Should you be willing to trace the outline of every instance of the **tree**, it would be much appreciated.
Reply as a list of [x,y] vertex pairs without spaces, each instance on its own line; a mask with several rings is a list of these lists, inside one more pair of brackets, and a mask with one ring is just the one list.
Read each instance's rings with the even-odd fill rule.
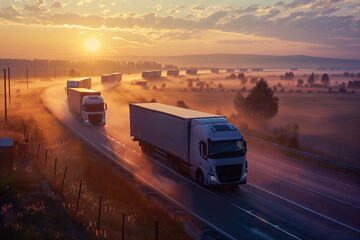
[[245,74],[243,73],[239,73],[237,77],[240,81],[241,80],[245,79]]
[[236,110],[239,114],[243,113],[244,108],[245,100],[244,96],[242,94],[242,90],[238,90],[233,101],[234,106]]
[[233,73],[231,74],[230,74],[229,78],[232,79],[236,79],[236,75]]
[[292,72],[286,72],[285,74],[285,78],[284,76],[285,80],[292,80],[294,77],[294,73]]
[[329,85],[330,81],[329,77],[327,73],[326,73],[322,75],[321,82],[323,85]]
[[188,79],[188,88],[192,88],[193,86],[193,79]]
[[304,82],[304,80],[300,79],[298,79],[297,83],[297,87],[299,87],[303,86]]
[[308,79],[307,81],[309,85],[311,85],[315,83],[315,76],[313,72]]
[[277,88],[275,84],[273,87],[273,91],[276,92],[277,92]]
[[240,111],[253,115],[254,118],[258,117],[259,121],[264,121],[274,117],[278,111],[278,103],[279,99],[274,94],[273,90],[269,87],[267,83],[264,79],[260,79],[254,88],[252,88],[248,96],[244,99],[239,91],[236,95],[234,101],[234,105],[236,109],[240,114]]
[[250,80],[251,85],[252,84],[255,84],[256,83],[258,79],[256,77],[252,77]]

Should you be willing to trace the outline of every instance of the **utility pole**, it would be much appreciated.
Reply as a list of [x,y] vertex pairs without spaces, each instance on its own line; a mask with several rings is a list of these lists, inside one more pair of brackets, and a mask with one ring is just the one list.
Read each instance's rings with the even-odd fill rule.
[[28,67],[26,67],[26,71],[27,83],[27,92],[28,90]]
[[4,73],[4,92],[5,108],[5,135],[6,135],[7,119],[7,103],[6,88],[6,69],[3,69]]
[[9,106],[11,106],[11,97],[10,82],[10,69],[8,66],[8,86],[9,100]]

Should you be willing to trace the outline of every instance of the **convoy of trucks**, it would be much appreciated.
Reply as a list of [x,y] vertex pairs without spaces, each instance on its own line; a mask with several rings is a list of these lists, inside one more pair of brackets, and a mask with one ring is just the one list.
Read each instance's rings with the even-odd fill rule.
[[105,112],[107,109],[107,104],[103,100],[101,96],[101,92],[89,89],[83,88],[68,88],[68,105],[69,111],[76,115],[81,122],[85,125],[106,125]]
[[238,129],[233,125],[229,123],[225,117],[157,103],[133,103],[129,104],[130,116],[130,134],[134,141],[138,141],[143,153],[149,156],[169,162],[174,170],[187,173],[201,184],[208,185],[237,185],[247,183],[247,164],[246,157],[247,147],[242,135]]
[[[247,183],[247,164],[246,157],[247,147],[241,132],[223,116],[212,114],[156,103],[130,103],[129,107],[130,115],[130,134],[133,140],[138,142],[144,154],[168,162],[175,171],[185,173],[202,185],[238,185]],[[101,92],[89,89],[91,85],[91,78],[67,80],[68,109],[85,125],[106,125],[105,113],[107,109],[107,105],[101,97]],[[159,75],[158,71],[154,71],[145,77],[153,77]],[[197,70],[192,69],[188,74],[196,74]]]

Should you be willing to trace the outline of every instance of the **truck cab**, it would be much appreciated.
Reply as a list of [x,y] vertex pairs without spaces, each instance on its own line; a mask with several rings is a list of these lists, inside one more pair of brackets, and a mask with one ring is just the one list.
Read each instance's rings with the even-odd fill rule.
[[201,184],[208,185],[234,185],[245,184],[247,181],[247,164],[246,157],[247,147],[242,135],[238,129],[224,118],[220,117],[221,118],[203,119],[193,119],[191,123],[190,152],[191,163],[190,172],[191,176]]
[[82,99],[81,110],[81,119],[80,119],[84,125],[105,125],[106,123],[105,112],[107,109],[107,104],[105,103],[104,102],[102,97],[97,95],[92,95],[88,96],[84,96]]

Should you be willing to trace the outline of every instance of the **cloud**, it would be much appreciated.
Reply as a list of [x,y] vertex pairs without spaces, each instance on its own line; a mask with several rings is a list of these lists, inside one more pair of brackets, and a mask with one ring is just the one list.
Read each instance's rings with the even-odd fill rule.
[[26,4],[24,6],[24,10],[28,12],[33,15],[37,15],[47,13],[49,10],[45,8],[41,8],[36,4],[32,5]]
[[244,9],[241,9],[235,10],[236,15],[237,14],[249,14],[254,12],[258,10],[259,8],[257,4],[253,4],[255,5],[252,5]]
[[49,7],[54,8],[63,8],[63,6],[61,2],[55,1],[57,2],[55,2]]
[[[156,5],[153,12],[141,15],[132,13],[119,13],[114,15],[102,14],[83,14],[67,12],[59,13],[52,13],[48,9],[37,6],[43,2],[39,1],[32,5],[26,4],[22,12],[13,5],[0,9],[0,18],[2,22],[28,24],[41,24],[45,26],[77,26],[84,29],[90,28],[117,31],[124,29],[139,31],[136,37],[140,35],[147,39],[157,40],[162,38],[171,40],[190,39],[199,35],[195,33],[210,30],[214,30],[232,33],[238,33],[287,41],[300,42],[329,45],[336,47],[343,47],[342,44],[355,44],[360,41],[360,21],[358,16],[338,2],[319,0],[310,1],[306,0],[300,0],[288,3],[280,2],[275,3],[276,6],[261,8],[257,5],[251,5],[245,8],[228,7],[218,8],[213,12],[204,14],[212,8],[206,9],[202,6],[193,6],[185,17],[175,17],[174,14],[178,13],[179,9],[184,9],[184,6],[177,6],[173,9],[167,10],[167,15],[159,16],[156,12],[162,9],[162,5]],[[228,43],[225,38],[222,43],[235,44],[235,39]],[[56,8],[55,4],[61,2],[54,2],[50,8]],[[80,2],[89,2],[93,0],[84,0]],[[126,36],[116,36],[127,39]]]
[[272,18],[280,14],[282,12],[278,9],[274,8],[270,10],[267,14],[262,16],[262,19],[266,19],[264,20]]
[[156,11],[160,11],[162,8],[163,7],[159,4],[158,4],[152,8]]
[[43,0],[38,0],[38,1],[34,3],[34,5],[39,6],[45,6],[45,1]]
[[180,11],[176,9],[169,9],[168,11],[167,9],[167,14],[172,15],[179,13]]
[[198,5],[194,6],[191,7],[191,8],[193,11],[200,12],[204,11],[206,8],[202,6]]
[[22,21],[21,14],[21,13],[17,7],[13,5],[10,5],[10,6],[0,9],[0,18],[5,19],[9,21],[20,22]]

